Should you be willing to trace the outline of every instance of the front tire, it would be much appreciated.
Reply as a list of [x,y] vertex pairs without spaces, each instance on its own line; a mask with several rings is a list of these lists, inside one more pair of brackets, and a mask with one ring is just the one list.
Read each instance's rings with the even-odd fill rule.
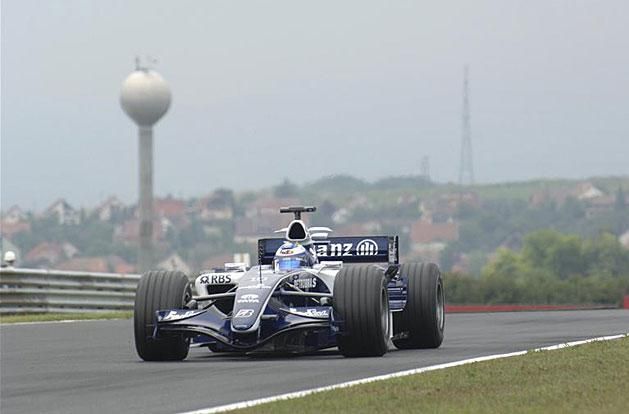
[[408,277],[408,294],[406,306],[403,311],[394,313],[394,327],[395,335],[403,334],[402,338],[392,340],[397,349],[409,349],[438,348],[443,340],[445,324],[445,298],[441,274],[437,265],[433,263],[411,263],[400,265],[400,275]]
[[174,361],[186,359],[189,349],[189,340],[182,335],[176,335],[153,339],[153,333],[155,326],[155,314],[156,310],[175,309],[182,309],[187,302],[193,297],[189,281],[185,274],[179,271],[150,271],[143,275],[136,290],[134,310],[134,332],[136,349],[139,356],[146,361]]
[[335,278],[333,296],[333,307],[336,318],[343,321],[343,333],[337,336],[337,344],[341,354],[347,357],[382,356],[387,352],[389,335],[389,306],[386,279],[382,270],[370,265],[357,265],[341,269]]

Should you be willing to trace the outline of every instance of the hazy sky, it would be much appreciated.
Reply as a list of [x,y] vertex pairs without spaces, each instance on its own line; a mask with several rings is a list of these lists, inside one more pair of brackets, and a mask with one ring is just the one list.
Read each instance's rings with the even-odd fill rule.
[[91,206],[112,193],[131,202],[137,195],[137,131],[118,105],[121,83],[133,68],[135,54],[149,54],[160,59],[156,68],[172,86],[172,109],[155,127],[155,193],[187,196],[200,195],[220,186],[246,190],[276,184],[285,176],[301,183],[329,174],[347,173],[370,180],[391,174],[418,174],[422,155],[430,156],[432,178],[441,181],[457,181],[459,161],[462,75],[464,63],[470,64],[472,123],[475,170],[478,182],[490,182],[545,177],[578,177],[629,174],[629,1],[606,1],[354,1],[68,1],[2,0],[1,202],[4,210],[14,203],[39,210],[59,196],[76,205]]

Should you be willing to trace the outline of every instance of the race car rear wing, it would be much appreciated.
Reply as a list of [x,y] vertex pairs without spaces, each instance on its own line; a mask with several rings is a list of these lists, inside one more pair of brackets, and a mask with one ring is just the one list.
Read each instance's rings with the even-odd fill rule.
[[[324,240],[317,240],[313,242],[319,261],[332,260],[347,263],[380,263],[399,264],[398,241],[398,236],[348,236],[346,237],[329,237]],[[286,240],[282,238],[267,238],[258,240],[258,258],[260,264],[272,264],[276,251]]]

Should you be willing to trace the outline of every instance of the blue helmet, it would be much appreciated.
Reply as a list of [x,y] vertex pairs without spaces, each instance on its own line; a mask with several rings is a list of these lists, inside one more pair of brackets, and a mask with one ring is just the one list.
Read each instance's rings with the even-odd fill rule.
[[316,263],[316,256],[310,251],[300,244],[289,242],[285,242],[276,252],[274,262],[274,268],[276,272],[282,272],[289,271],[305,267],[310,267]]

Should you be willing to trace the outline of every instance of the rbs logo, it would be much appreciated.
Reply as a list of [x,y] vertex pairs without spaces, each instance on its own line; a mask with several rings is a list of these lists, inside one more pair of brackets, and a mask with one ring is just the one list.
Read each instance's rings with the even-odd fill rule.
[[231,275],[229,274],[212,274],[211,277],[211,283],[214,284],[226,284],[231,283]]

